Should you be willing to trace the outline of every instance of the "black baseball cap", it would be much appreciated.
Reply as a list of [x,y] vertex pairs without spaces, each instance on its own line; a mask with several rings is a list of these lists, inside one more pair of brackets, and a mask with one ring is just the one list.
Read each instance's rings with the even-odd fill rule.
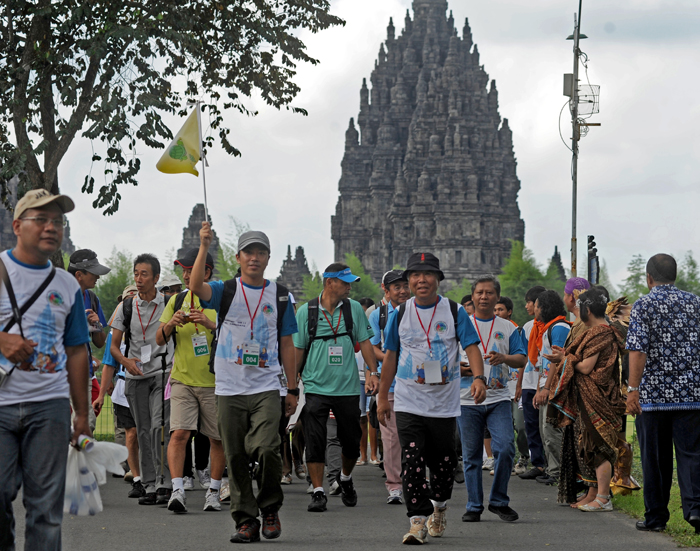
[[70,257],[69,267],[78,270],[90,273],[94,275],[101,276],[108,274],[111,270],[111,269],[100,264],[97,259],[97,255],[94,251],[87,249],[76,250]]
[[[174,261],[174,265],[178,265],[182,267],[182,268],[191,269],[195,262],[199,252],[199,248],[192,248],[185,253],[182,257]],[[214,263],[212,255],[209,253],[207,253],[206,262],[206,267],[209,267],[213,273],[214,267]]]
[[444,280],[444,275],[440,268],[438,257],[430,253],[414,253],[408,260],[405,272],[408,277],[409,272],[418,271],[432,271],[437,273],[440,281]]
[[407,281],[406,275],[405,275],[404,271],[400,270],[390,270],[384,274],[382,279],[382,283],[385,287],[395,282],[400,281]]

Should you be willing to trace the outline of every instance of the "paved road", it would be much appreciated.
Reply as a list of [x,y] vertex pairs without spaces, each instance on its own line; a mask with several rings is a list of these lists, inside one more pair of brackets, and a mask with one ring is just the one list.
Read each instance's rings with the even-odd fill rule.
[[[517,523],[505,523],[486,510],[480,523],[462,523],[461,518],[466,502],[466,490],[463,484],[455,489],[448,513],[448,525],[444,538],[430,540],[431,547],[494,550],[565,549],[569,551],[623,550],[628,551],[655,551],[678,548],[670,538],[662,534],[637,532],[633,520],[622,513],[584,513],[556,504],[556,488],[511,477],[510,489],[511,505],[521,516]],[[187,491],[189,514],[176,515],[161,507],[137,505],[137,501],[126,497],[129,485],[118,479],[111,478],[101,489],[105,511],[93,517],[65,517],[63,527],[63,548],[67,551],[91,551],[118,550],[122,551],[189,550],[206,551],[230,548],[229,538],[234,526],[228,511],[206,513],[202,511],[205,490]],[[369,465],[356,468],[355,477],[359,498],[358,505],[353,509],[344,507],[339,497],[329,497],[328,512],[318,514],[305,511],[309,500],[304,482],[295,478],[293,485],[285,487],[285,504],[280,513],[283,530],[281,539],[261,542],[258,546],[270,546],[286,550],[328,549],[332,545],[333,551],[399,548],[402,536],[409,528],[404,506],[387,506],[380,469]],[[24,513],[20,499],[15,504],[15,513],[18,518],[18,549],[23,549]],[[491,478],[485,471],[484,486],[487,497]]]

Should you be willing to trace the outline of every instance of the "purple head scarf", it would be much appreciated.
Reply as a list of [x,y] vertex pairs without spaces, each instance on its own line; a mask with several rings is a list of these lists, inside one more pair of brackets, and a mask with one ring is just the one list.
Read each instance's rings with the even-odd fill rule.
[[568,280],[565,285],[565,293],[571,295],[572,295],[574,290],[579,290],[584,291],[590,289],[590,284],[586,279],[579,277],[575,277]]

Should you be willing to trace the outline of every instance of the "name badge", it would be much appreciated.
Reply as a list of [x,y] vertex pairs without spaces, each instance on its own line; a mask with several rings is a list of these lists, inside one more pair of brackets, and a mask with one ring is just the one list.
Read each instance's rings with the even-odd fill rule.
[[205,356],[209,355],[209,348],[206,334],[201,333],[197,333],[192,336],[192,344],[194,352],[195,357]]
[[146,344],[141,347],[141,352],[140,350],[141,358],[141,362],[145,364],[146,363],[150,362],[152,353],[152,347],[150,344]]
[[258,367],[259,363],[260,351],[260,344],[252,342],[254,343],[243,343],[242,351],[242,365],[245,366]]
[[279,375],[278,373],[278,377],[281,387],[283,388],[287,388],[287,379],[285,374],[284,369],[281,369]]
[[328,362],[330,366],[338,366],[343,364],[343,346],[329,346],[328,351]]
[[423,364],[425,376],[425,384],[442,384],[442,377],[441,366],[439,361],[427,361]]

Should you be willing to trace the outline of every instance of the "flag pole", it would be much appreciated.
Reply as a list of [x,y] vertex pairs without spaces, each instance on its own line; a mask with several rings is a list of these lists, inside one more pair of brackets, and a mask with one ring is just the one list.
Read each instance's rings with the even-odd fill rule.
[[204,201],[205,213],[206,221],[211,223],[208,212],[206,182],[205,170],[206,160],[204,152],[202,146],[202,138],[201,111],[200,107],[201,101],[197,100],[195,107],[197,111],[197,117],[199,136],[199,145],[200,157],[202,161],[202,165],[201,165],[203,185],[204,197]]

